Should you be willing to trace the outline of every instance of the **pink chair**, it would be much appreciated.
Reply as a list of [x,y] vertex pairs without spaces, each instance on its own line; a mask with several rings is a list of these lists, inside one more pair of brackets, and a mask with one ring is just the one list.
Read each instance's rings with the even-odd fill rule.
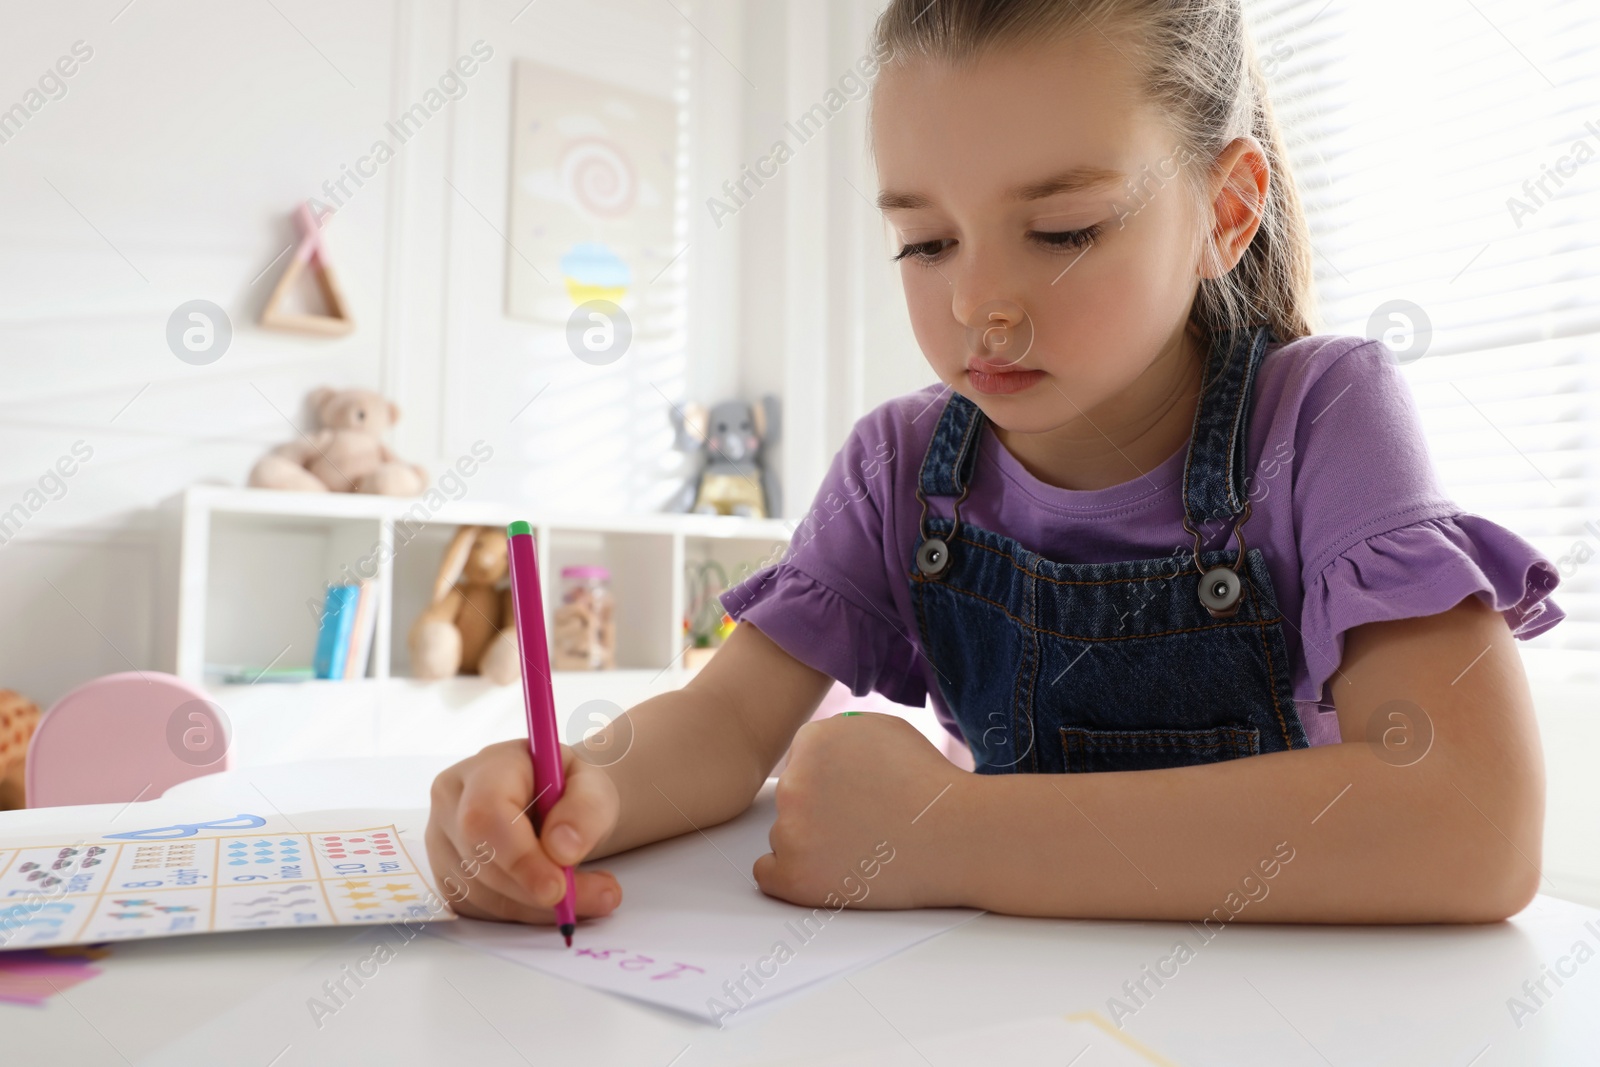
[[61,697],[41,718],[29,748],[26,770],[26,802],[29,807],[129,802],[157,798],[174,784],[230,768],[229,728],[225,715],[200,689],[172,675],[150,671],[132,671],[105,676],[80,685]]

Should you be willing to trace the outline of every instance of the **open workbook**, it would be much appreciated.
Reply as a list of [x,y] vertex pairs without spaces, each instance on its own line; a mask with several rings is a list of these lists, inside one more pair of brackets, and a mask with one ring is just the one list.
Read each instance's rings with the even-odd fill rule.
[[275,814],[199,812],[195,820],[119,829],[86,826],[82,835],[0,841],[0,950],[8,950],[252,929],[452,920],[455,916],[432,888],[424,856],[413,856],[392,818],[378,811],[349,811],[292,817]]

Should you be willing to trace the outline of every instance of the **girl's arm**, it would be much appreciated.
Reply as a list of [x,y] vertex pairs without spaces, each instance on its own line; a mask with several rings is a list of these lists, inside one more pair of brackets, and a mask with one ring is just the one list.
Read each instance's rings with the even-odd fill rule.
[[[1341,923],[1488,922],[1514,915],[1531,901],[1538,888],[1544,806],[1543,760],[1530,694],[1514,641],[1503,618],[1474,595],[1439,615],[1364,625],[1347,632],[1342,664],[1332,687],[1343,743],[1190,767],[1147,771],[1049,775],[965,776],[930,816],[940,819],[960,861],[948,866],[962,878],[955,897],[974,906],[1011,914],[1092,918]],[[1367,739],[1399,724],[1385,704],[1408,701],[1432,724],[1432,743],[1421,758]],[[1425,728],[1415,729],[1408,743],[1424,743]]]
[[1530,902],[1538,887],[1544,802],[1543,759],[1525,677],[1506,621],[1474,595],[1437,616],[1363,625],[1346,632],[1342,667],[1332,685],[1344,743],[1178,768],[1124,772],[979,775],[958,770],[904,720],[884,714],[816,722],[797,732],[778,790],[771,852],[756,860],[754,875],[763,892],[806,906],[889,908],[966,905],[1009,914],[1070,918],[1351,923],[1488,922],[1514,915]]
[[[562,747],[567,786],[536,839],[528,813],[535,795],[526,739],[496,743],[445,770],[434,779],[426,838],[429,861],[438,882],[458,913],[483,918],[547,924],[566,887],[559,868],[720,823],[745,810],[798,729],[816,710],[832,680],[789,656],[751,625],[742,624],[686,687],[644,701],[584,745]],[[576,910],[580,918],[607,915],[621,902],[621,887],[607,870],[586,869],[575,872]]]
[[647,843],[725,822],[747,809],[797,731],[815,713],[833,680],[790,656],[751,624],[736,625],[724,644],[684,688],[645,700],[602,731],[606,746],[627,747],[623,756],[604,768],[616,788],[620,808],[615,826],[584,858],[593,860]]

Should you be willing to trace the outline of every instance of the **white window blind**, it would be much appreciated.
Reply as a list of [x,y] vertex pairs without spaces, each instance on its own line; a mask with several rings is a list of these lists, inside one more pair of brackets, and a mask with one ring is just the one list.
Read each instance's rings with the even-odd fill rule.
[[1424,429],[1444,487],[1462,508],[1507,526],[1543,551],[1563,574],[1553,598],[1569,618],[1523,648],[1532,669],[1575,678],[1600,672],[1600,344],[1600,8],[1592,0],[1245,0],[1245,11],[1266,73],[1312,230],[1322,320],[1318,331],[1380,337],[1395,346],[1422,413]]

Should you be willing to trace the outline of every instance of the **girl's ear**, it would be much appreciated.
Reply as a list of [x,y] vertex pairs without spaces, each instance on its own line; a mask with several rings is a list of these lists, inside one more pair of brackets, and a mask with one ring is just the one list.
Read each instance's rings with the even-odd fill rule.
[[1244,256],[1261,225],[1269,198],[1272,177],[1263,146],[1252,136],[1238,138],[1219,156],[1218,165],[1222,177],[1210,206],[1215,224],[1204,242],[1201,277],[1221,277],[1233,269]]

